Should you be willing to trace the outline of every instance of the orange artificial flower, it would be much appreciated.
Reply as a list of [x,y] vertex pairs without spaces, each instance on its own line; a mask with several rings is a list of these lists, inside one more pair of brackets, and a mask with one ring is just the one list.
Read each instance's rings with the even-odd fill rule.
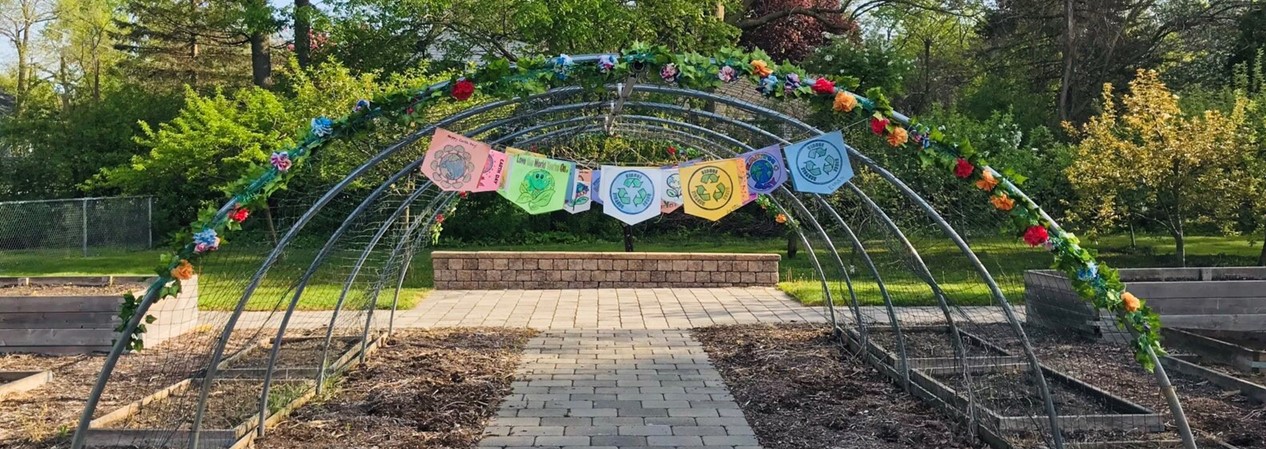
[[981,178],[976,182],[976,186],[981,189],[987,191],[991,191],[997,186],[998,182],[996,178],[992,174],[990,170],[982,170],[982,174]]
[[1010,211],[1015,206],[1015,201],[1007,196],[1006,194],[999,194],[999,195],[992,196],[990,200],[994,207],[1002,211]]
[[775,216],[775,221],[780,224],[784,224],[786,223],[788,219],[786,215],[781,213],[780,213]]
[[753,73],[762,78],[766,77],[772,74],[773,70],[769,67],[765,61],[761,60],[754,60],[750,62],[752,69]]
[[857,107],[858,102],[855,96],[845,91],[841,90],[836,95],[834,99],[833,108],[835,111],[842,112],[851,112]]
[[892,129],[887,137],[887,141],[890,146],[899,147],[905,144],[908,139],[908,133],[904,128],[897,126]]
[[194,274],[194,267],[186,260],[182,259],[178,265],[169,272],[172,278],[183,281],[191,279]]
[[1141,301],[1135,296],[1131,293],[1127,292],[1122,292],[1121,297],[1124,309],[1128,312],[1134,312],[1138,310],[1141,306]]

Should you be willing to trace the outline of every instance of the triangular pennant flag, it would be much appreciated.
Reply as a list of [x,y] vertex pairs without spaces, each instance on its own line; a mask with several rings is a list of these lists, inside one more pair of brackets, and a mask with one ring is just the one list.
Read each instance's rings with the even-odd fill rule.
[[591,179],[594,172],[589,169],[579,169],[573,171],[572,194],[572,198],[567,201],[564,209],[573,214],[581,212],[588,211],[591,207]]
[[489,150],[488,159],[477,186],[473,191],[476,192],[485,192],[499,190],[508,165],[508,157],[505,153],[495,150]]
[[787,156],[787,165],[791,174],[791,180],[797,191],[811,193],[832,194],[853,177],[853,168],[848,159],[848,151],[844,147],[844,136],[837,131],[794,144],[783,149]]
[[567,189],[574,166],[572,162],[520,154],[512,157],[508,174],[505,178],[505,185],[500,191],[502,195],[531,214],[537,214],[563,209],[567,194]]
[[660,215],[660,192],[662,192],[663,176],[658,168],[646,167],[634,167],[602,166],[601,187],[598,191],[602,195],[604,213],[632,225]]
[[680,176],[680,170],[676,167],[664,167],[662,171],[664,181],[663,188],[661,195],[661,214],[667,214],[679,209],[683,204]]
[[741,159],[723,160],[699,163],[680,169],[683,188],[685,212],[712,221],[716,221],[742,206],[748,197],[745,165]]
[[444,191],[473,191],[477,186],[491,149],[488,145],[442,129],[437,129],[426,154],[421,170],[424,175]]
[[787,171],[778,144],[739,155],[745,162],[747,173],[747,182],[749,193],[754,195],[771,193],[787,180]]

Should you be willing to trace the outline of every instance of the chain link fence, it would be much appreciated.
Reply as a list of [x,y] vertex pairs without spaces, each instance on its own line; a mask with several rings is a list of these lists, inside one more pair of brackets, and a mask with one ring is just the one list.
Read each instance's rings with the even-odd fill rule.
[[70,254],[81,254],[85,257],[111,250],[140,250],[153,248],[152,220],[153,197],[131,196],[0,202],[0,252],[16,251],[63,252]]

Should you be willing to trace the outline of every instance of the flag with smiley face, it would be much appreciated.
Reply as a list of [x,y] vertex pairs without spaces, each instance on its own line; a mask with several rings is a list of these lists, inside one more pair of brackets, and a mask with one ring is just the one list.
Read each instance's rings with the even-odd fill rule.
[[575,163],[522,154],[511,157],[510,167],[500,194],[531,214],[538,214],[564,209],[571,178]]

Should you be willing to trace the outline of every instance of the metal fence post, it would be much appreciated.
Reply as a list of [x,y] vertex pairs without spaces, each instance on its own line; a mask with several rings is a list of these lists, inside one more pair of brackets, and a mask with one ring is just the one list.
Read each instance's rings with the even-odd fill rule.
[[87,205],[89,200],[86,197],[82,202],[82,226],[81,230],[82,240],[82,247],[83,257],[88,257],[88,215],[87,217],[88,209]]
[[153,229],[152,219],[153,205],[153,197],[149,196],[147,199],[147,232],[148,238],[147,249],[153,249],[153,237],[152,233]]

